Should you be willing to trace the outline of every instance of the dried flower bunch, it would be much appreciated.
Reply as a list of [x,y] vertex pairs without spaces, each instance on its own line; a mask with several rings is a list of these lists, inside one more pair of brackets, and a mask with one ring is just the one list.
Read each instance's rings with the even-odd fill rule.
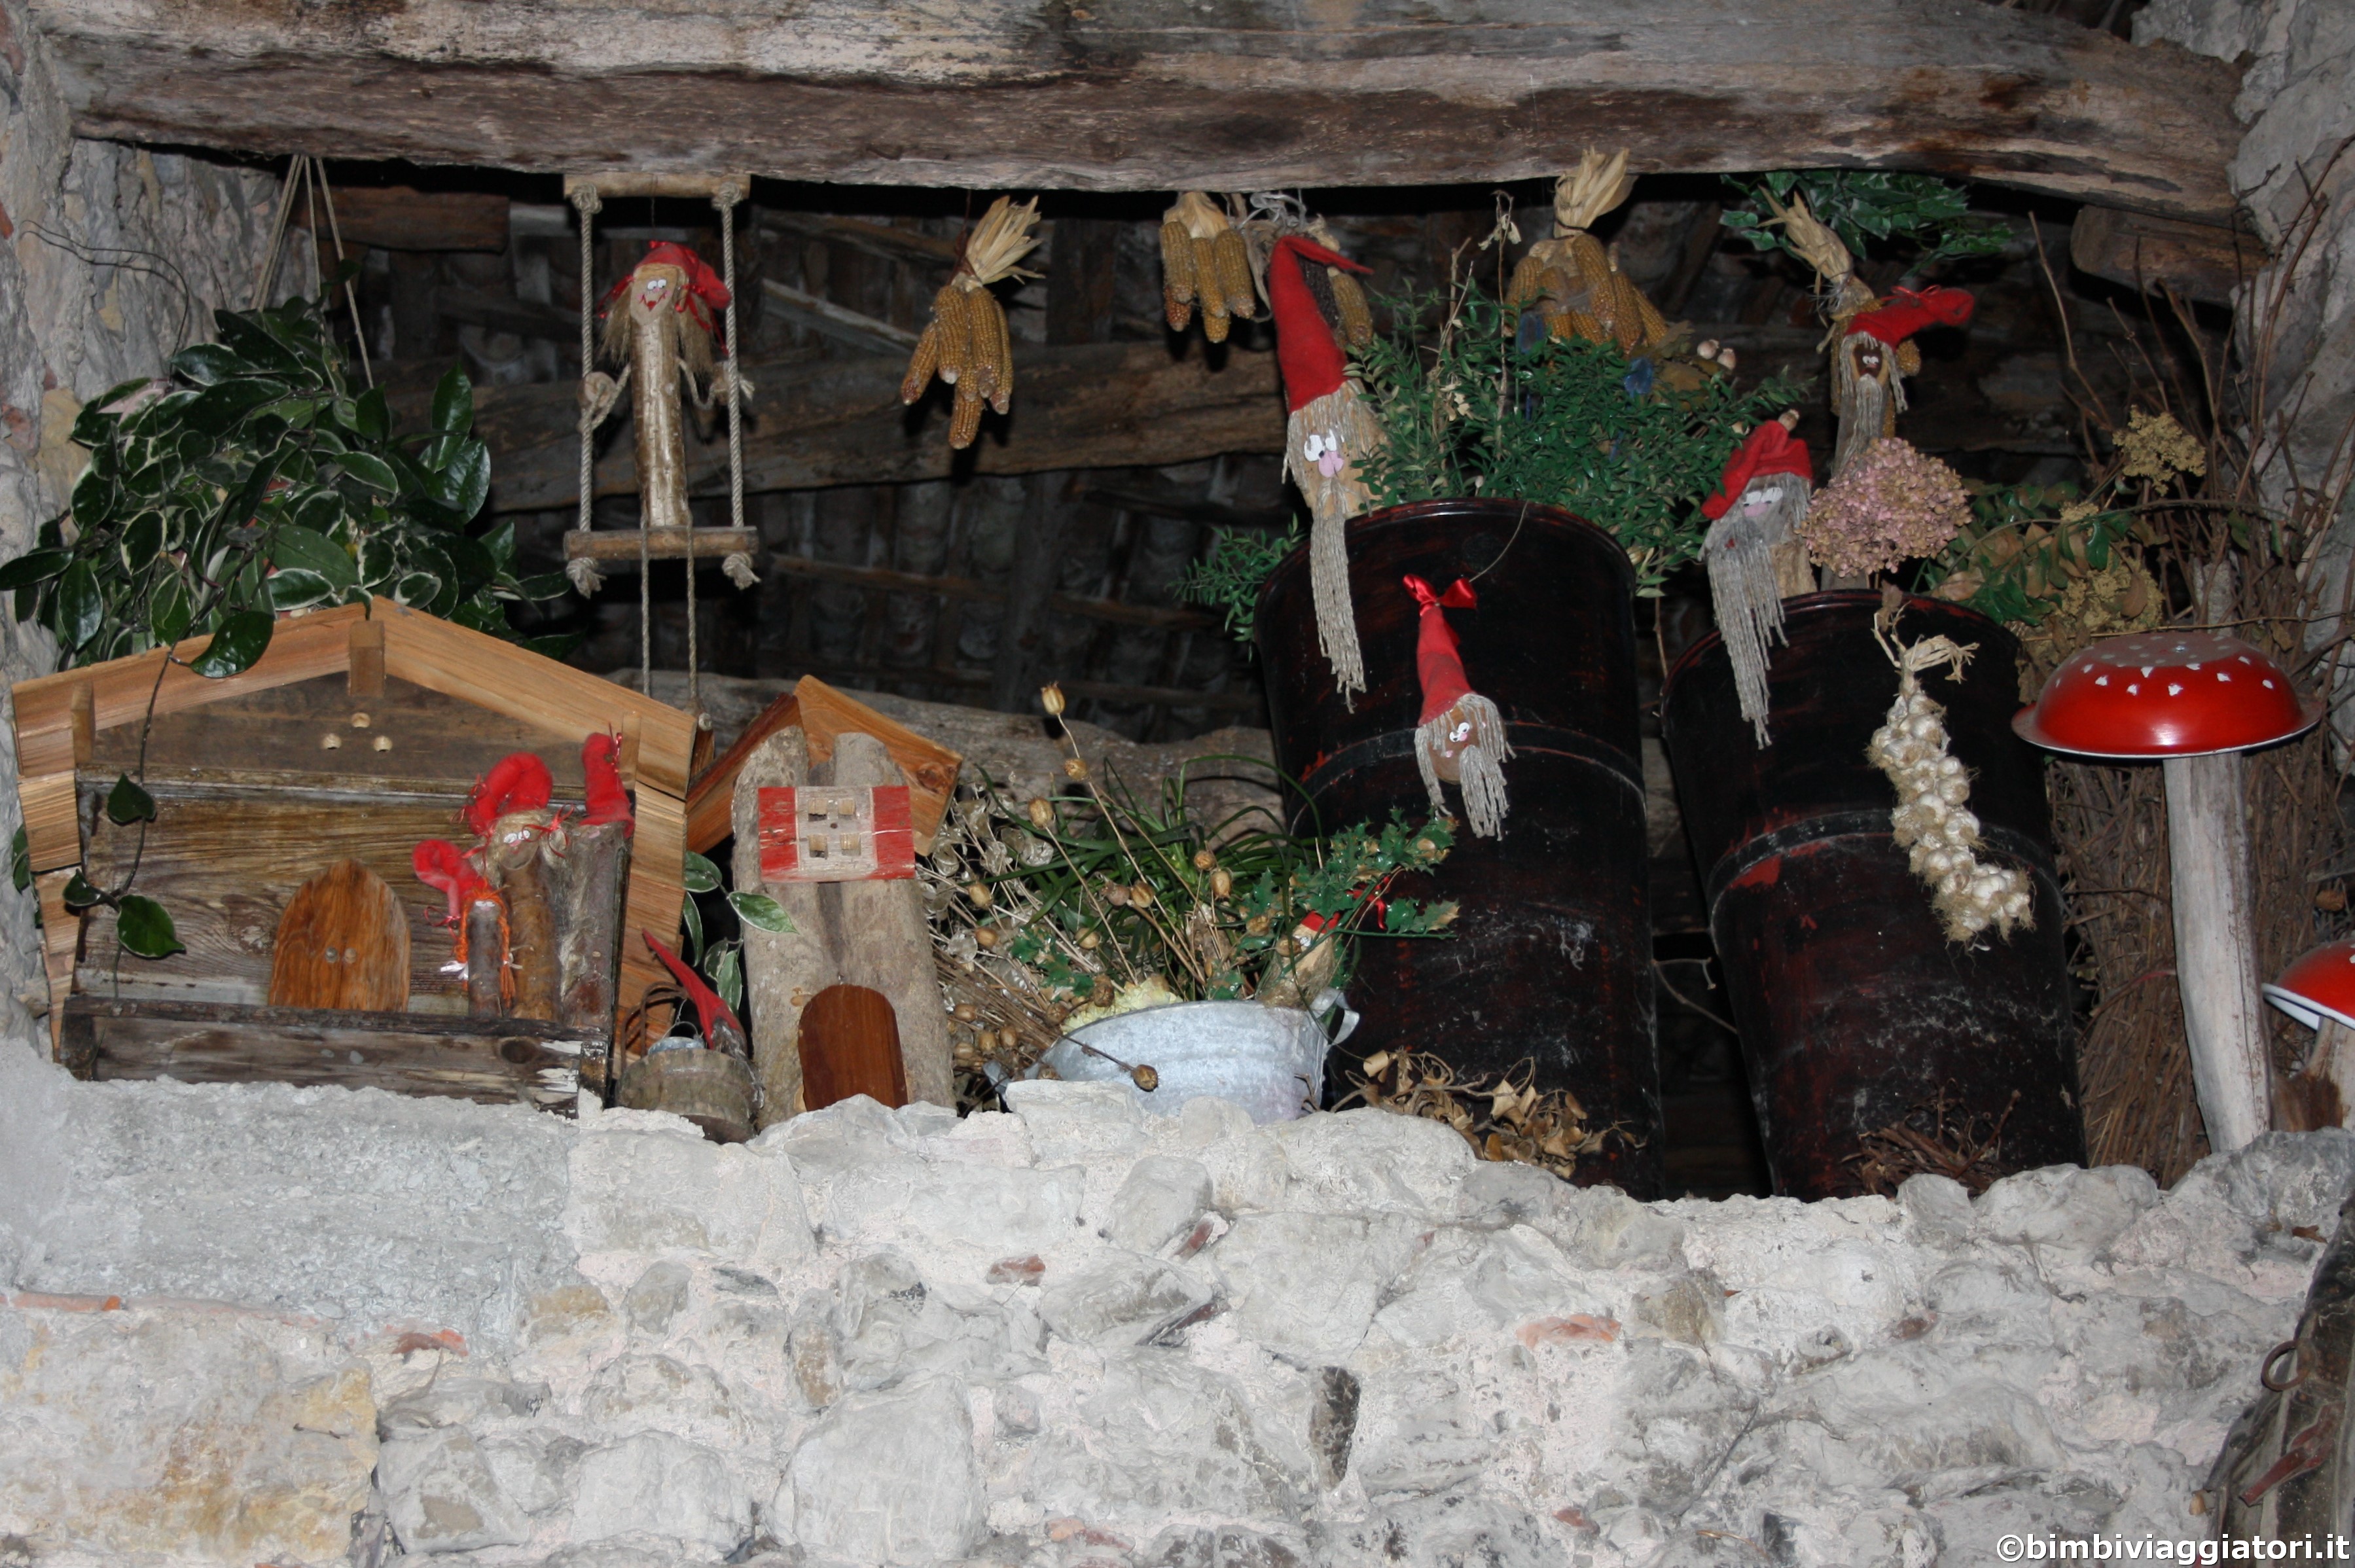
[[2119,478],[2142,479],[2164,486],[2180,476],[2201,476],[2207,473],[2207,457],[2200,443],[2169,412],[2151,413],[2137,408],[2130,411],[2128,429],[2116,434],[2115,443],[2120,459]]
[[[1075,788],[1014,805],[986,784],[962,786],[928,859],[918,866],[943,982],[958,1015],[952,1040],[967,1071],[1018,1074],[1064,1031],[1104,1012],[1178,1000],[1255,999],[1273,1006],[1301,1007],[1346,976],[1351,944],[1363,933],[1415,938],[1441,934],[1455,919],[1456,906],[1389,896],[1398,877],[1434,867],[1453,846],[1449,824],[1361,826],[1319,840],[1238,818],[1205,824],[1188,813],[1182,771],[1153,803],[1139,799],[1115,778],[1099,780],[1073,747],[1064,767]],[[1050,712],[1060,694],[1048,688]]]
[[1359,1102],[1372,1108],[1444,1122],[1457,1131],[1482,1159],[1535,1165],[1565,1178],[1574,1177],[1579,1158],[1602,1151],[1613,1138],[1634,1147],[1642,1141],[1617,1125],[1593,1128],[1582,1104],[1568,1090],[1534,1091],[1534,1063],[1526,1060],[1505,1072],[1458,1081],[1450,1064],[1434,1052],[1383,1051],[1365,1059],[1361,1072],[1350,1074],[1353,1090],[1337,1104]]
[[1798,530],[1814,562],[1841,577],[1867,576],[1893,569],[1905,560],[1936,556],[1970,521],[1969,498],[1959,477],[1943,461],[1924,455],[1901,438],[1886,437],[1876,441],[1862,458],[1817,492]]
[[968,237],[963,259],[933,300],[932,315],[913,353],[900,389],[903,403],[911,404],[922,397],[933,376],[954,389],[950,440],[952,449],[965,449],[976,437],[984,403],[1001,414],[1008,411],[1014,381],[1008,325],[1002,304],[989,289],[1007,278],[1031,279],[1041,275],[1016,265],[1039,242],[1031,231],[1037,221],[1037,197],[1018,208],[1003,196],[995,201]]

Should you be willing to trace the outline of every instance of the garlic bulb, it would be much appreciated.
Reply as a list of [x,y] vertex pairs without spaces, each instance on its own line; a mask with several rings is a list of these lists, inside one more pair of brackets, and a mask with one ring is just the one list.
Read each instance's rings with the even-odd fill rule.
[[1966,942],[1991,925],[2007,939],[2015,928],[2033,929],[2032,891],[2027,874],[2020,869],[1980,863],[1977,854],[1983,847],[1977,817],[1966,806],[1970,793],[1967,769],[1949,752],[1943,708],[1922,690],[1919,673],[1946,663],[1956,679],[1977,645],[1958,645],[1942,635],[1906,647],[1881,637],[1900,672],[1899,695],[1867,748],[1867,757],[1891,779],[1899,797],[1891,826],[1896,843],[1909,850],[1911,867],[1933,890],[1933,904],[1950,941]]

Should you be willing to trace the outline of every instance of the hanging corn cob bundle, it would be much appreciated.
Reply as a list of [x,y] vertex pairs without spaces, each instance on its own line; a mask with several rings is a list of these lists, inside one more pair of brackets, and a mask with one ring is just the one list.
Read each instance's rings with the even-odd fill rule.
[[1634,355],[1662,342],[1668,335],[1668,324],[1630,277],[1619,270],[1615,253],[1589,231],[1593,223],[1623,203],[1633,189],[1635,176],[1626,171],[1627,153],[1625,149],[1607,157],[1591,149],[1582,155],[1578,168],[1559,177],[1554,194],[1554,235],[1533,244],[1517,267],[1508,288],[1507,304],[1536,312],[1551,336],[1614,343],[1622,353]]
[[1252,320],[1257,316],[1258,297],[1244,237],[1213,198],[1204,192],[1188,191],[1165,213],[1161,230],[1166,316],[1171,331],[1185,331],[1199,303],[1207,340],[1217,344],[1228,338],[1232,319]]
[[1346,704],[1366,687],[1350,592],[1345,527],[1347,519],[1366,508],[1371,498],[1359,464],[1382,440],[1380,429],[1348,372],[1342,315],[1327,283],[1328,272],[1366,270],[1296,231],[1275,240],[1268,266],[1267,287],[1277,334],[1277,352],[1289,411],[1285,467],[1309,504],[1312,522],[1308,557],[1320,644]]
[[1008,410],[1014,381],[1008,326],[1003,304],[989,288],[1007,278],[1030,279],[1041,275],[1015,265],[1039,243],[1030,231],[1037,220],[1037,198],[1018,208],[1003,196],[994,202],[969,237],[963,261],[934,298],[932,320],[919,340],[900,388],[903,403],[915,403],[934,376],[954,389],[949,443],[954,450],[968,447],[976,437],[984,404],[1003,414]]

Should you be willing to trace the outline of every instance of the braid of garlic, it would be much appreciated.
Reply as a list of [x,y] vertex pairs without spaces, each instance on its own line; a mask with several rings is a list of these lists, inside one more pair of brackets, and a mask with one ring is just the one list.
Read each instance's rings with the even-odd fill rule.
[[1977,645],[1959,645],[1942,635],[1905,647],[1875,629],[1901,674],[1897,698],[1867,748],[1867,757],[1891,779],[1900,800],[1891,816],[1892,837],[1909,851],[1911,869],[1933,889],[1933,904],[1951,942],[1966,942],[1991,925],[2000,937],[2034,925],[2030,883],[2019,869],[1983,864],[1978,818],[1967,807],[1971,782],[1963,763],[1950,754],[1943,709],[1922,689],[1919,673],[1945,663],[1957,680]]

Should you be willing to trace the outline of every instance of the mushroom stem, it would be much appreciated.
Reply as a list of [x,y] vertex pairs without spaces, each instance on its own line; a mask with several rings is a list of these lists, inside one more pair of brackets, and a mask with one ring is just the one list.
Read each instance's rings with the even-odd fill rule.
[[2162,763],[2168,810],[2176,964],[2197,1096],[2212,1152],[2241,1148],[2270,1126],[2271,1087],[2262,994],[2257,976],[2241,753],[2231,752],[2204,755],[2167,757]]

